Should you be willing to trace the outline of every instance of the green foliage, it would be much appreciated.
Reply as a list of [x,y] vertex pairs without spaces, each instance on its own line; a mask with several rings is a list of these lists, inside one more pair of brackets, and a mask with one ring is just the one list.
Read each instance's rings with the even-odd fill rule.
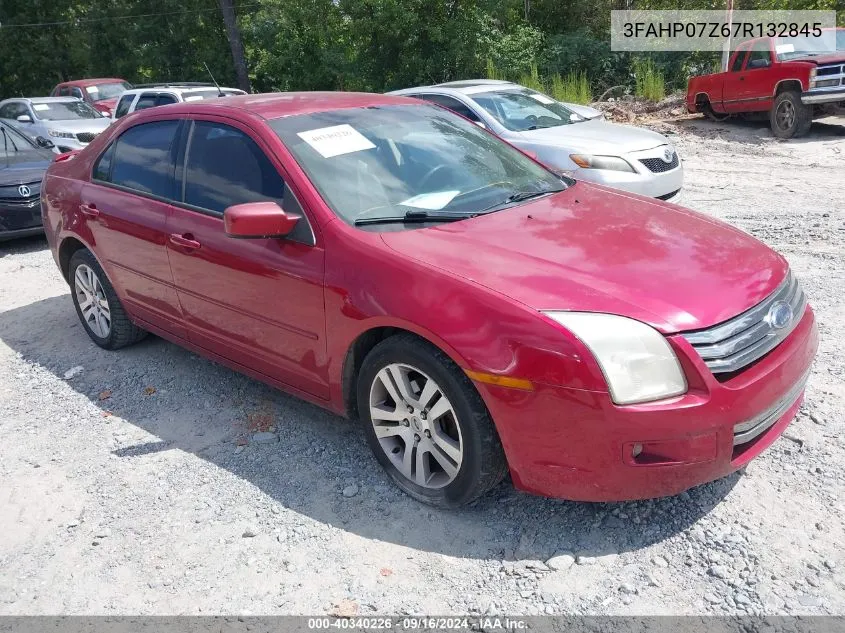
[[592,100],[592,96],[589,82],[585,72],[578,73],[572,72],[563,77],[558,74],[552,76],[550,88],[550,93],[557,101],[585,104],[589,104]]
[[655,65],[651,59],[635,59],[633,65],[633,70],[635,82],[635,95],[654,101],[661,101],[666,95],[664,75]]
[[540,78],[536,64],[532,64],[528,73],[524,73],[518,78],[518,83],[530,89],[540,92],[544,92],[545,90],[544,85]]

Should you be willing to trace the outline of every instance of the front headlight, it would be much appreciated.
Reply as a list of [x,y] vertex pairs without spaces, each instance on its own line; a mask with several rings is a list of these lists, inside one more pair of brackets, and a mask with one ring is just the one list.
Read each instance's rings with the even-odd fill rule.
[[596,359],[606,379],[612,399],[617,404],[632,404],[656,400],[685,393],[687,389],[687,383],[679,362],[668,342],[660,333],[644,323],[628,318],[610,314],[555,311],[546,311],[545,314],[569,330],[588,347]]
[[633,167],[626,161],[620,157],[614,156],[602,156],[582,154],[571,154],[569,158],[581,168],[590,169],[598,169],[636,173]]
[[53,137],[64,138],[68,138],[72,139],[75,138],[74,134],[69,132],[65,132],[51,129],[48,129],[48,134]]

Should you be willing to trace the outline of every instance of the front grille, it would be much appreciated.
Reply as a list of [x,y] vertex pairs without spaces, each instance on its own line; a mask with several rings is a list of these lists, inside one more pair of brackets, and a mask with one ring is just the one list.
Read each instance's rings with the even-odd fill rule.
[[733,445],[738,446],[749,442],[758,437],[776,423],[797,401],[804,389],[809,375],[809,371],[784,395],[773,405],[767,410],[748,420],[734,426],[734,434]]
[[661,158],[652,158],[640,159],[640,162],[650,170],[655,173],[662,173],[678,167],[679,163],[679,158],[677,153],[673,152],[670,162],[666,162]]
[[[739,371],[762,357],[772,350],[786,338],[800,321],[806,307],[806,298],[797,279],[790,271],[787,277],[777,290],[762,302],[749,310],[721,324],[702,330],[684,333],[683,336],[699,354],[711,371],[717,375]],[[778,323],[774,312],[782,309],[781,304],[789,305],[791,312],[791,319],[785,324]]]
[[[0,205],[7,207],[28,207],[37,204],[40,198],[40,181],[33,183],[27,183],[22,185],[0,186]],[[22,196],[20,193],[20,186],[29,188],[29,196]]]
[[90,143],[97,135],[96,133],[83,132],[75,135],[79,141],[83,143]]

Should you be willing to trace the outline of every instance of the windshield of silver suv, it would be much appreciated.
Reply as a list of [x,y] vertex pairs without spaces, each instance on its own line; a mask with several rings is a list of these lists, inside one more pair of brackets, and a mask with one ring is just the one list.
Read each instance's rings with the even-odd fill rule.
[[511,146],[462,118],[438,107],[426,105],[403,105],[347,109],[286,117],[270,121],[270,125],[289,149],[335,213],[347,222],[360,225],[402,221],[447,221],[470,217],[563,189],[566,185],[562,180]]
[[519,132],[529,130],[555,127],[583,121],[583,117],[575,113],[553,99],[541,93],[532,90],[525,89],[521,90],[505,90],[485,92],[472,95],[472,99],[484,109],[508,130]]
[[52,121],[88,119],[102,118],[102,115],[96,110],[86,103],[81,101],[68,101],[64,102],[55,102],[33,103],[32,108],[37,119]]

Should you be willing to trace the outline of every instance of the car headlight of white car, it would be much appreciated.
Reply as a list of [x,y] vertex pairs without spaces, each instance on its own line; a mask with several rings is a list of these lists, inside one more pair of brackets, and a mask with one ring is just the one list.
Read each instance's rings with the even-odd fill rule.
[[571,154],[570,159],[578,166],[585,169],[596,169],[636,173],[635,169],[623,158],[616,156],[607,156],[583,154]]
[[678,359],[665,337],[651,327],[639,321],[611,314],[556,311],[545,311],[544,314],[566,328],[587,346],[597,361],[607,382],[613,402],[622,405],[652,401],[682,394],[687,391],[688,386]]
[[52,129],[48,129],[48,134],[53,137],[64,138],[68,138],[72,139],[75,138],[75,134],[68,132],[60,131]]

